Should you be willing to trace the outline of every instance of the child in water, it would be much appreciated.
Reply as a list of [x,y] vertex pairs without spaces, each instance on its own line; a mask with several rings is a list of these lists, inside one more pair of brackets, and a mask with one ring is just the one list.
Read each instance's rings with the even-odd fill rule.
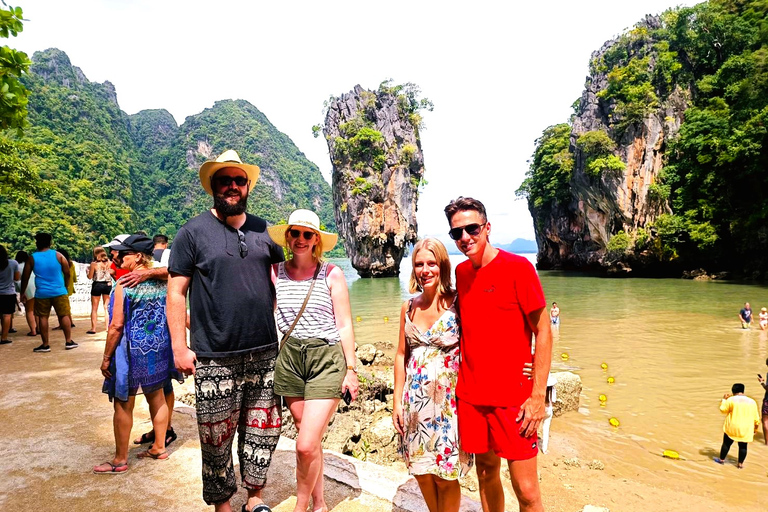
[[745,388],[744,384],[737,383],[732,386],[733,395],[729,394],[724,395],[720,405],[720,411],[727,415],[723,427],[724,435],[719,457],[712,458],[717,463],[723,465],[730,448],[735,440],[738,444],[738,459],[737,468],[742,469],[747,453],[748,443],[752,441],[760,423],[760,418],[756,401],[744,395]]
[[762,331],[768,329],[768,309],[765,307],[763,307],[759,315],[759,325]]

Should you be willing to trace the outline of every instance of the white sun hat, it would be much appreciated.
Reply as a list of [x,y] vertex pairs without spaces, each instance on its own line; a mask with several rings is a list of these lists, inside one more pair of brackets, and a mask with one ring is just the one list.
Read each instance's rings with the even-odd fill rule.
[[287,230],[294,226],[299,226],[311,229],[317,232],[321,238],[322,244],[323,252],[328,252],[335,246],[338,240],[338,235],[333,233],[326,232],[321,230],[319,217],[312,211],[305,209],[296,209],[290,216],[287,224],[282,224],[268,227],[268,233],[274,242],[283,247],[287,246],[285,235]]

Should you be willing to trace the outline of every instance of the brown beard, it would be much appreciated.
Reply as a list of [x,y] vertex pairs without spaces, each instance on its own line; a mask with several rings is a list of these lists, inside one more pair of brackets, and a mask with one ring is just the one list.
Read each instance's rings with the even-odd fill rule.
[[241,215],[246,211],[247,206],[248,192],[241,196],[237,203],[231,204],[226,201],[227,193],[217,194],[214,195],[214,208],[222,218]]

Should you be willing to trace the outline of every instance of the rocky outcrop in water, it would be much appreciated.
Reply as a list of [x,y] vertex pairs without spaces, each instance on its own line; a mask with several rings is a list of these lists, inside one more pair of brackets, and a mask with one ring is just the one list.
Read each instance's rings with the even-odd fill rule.
[[333,167],[332,184],[335,218],[340,237],[353,266],[362,277],[384,277],[397,276],[406,245],[417,241],[417,201],[425,170],[419,135],[420,116],[418,112],[423,106],[407,89],[383,85],[376,91],[365,90],[358,85],[350,92],[333,99],[328,105],[323,130],[328,146]]
[[[627,272],[642,254],[633,254],[635,261],[629,262],[609,246],[610,239],[620,231],[631,238],[656,220],[659,215],[671,212],[667,198],[656,193],[660,173],[664,166],[667,144],[679,131],[691,94],[677,86],[668,91],[652,90],[647,99],[630,105],[623,92],[615,92],[621,79],[610,76],[611,66],[606,65],[606,60],[614,59],[622,51],[629,55],[648,54],[643,72],[653,77],[658,58],[652,38],[633,38],[624,37],[604,44],[591,58],[591,72],[572,119],[569,146],[573,168],[568,185],[570,193],[568,200],[551,202],[538,207],[529,195],[529,209],[535,221],[539,269],[609,269]],[[635,30],[658,28],[658,18],[648,16]],[[615,243],[621,254],[621,245]]]

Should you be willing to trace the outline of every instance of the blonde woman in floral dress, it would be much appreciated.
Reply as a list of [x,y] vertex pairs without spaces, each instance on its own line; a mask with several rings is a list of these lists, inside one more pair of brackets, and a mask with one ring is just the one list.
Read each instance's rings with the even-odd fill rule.
[[395,361],[395,377],[393,423],[402,438],[401,450],[410,474],[416,478],[430,512],[459,512],[461,495],[458,478],[465,475],[472,466],[472,457],[460,449],[457,425],[455,388],[459,363],[459,328],[455,302],[456,295],[451,285],[451,265],[446,249],[438,239],[426,238],[415,244],[412,254],[413,269],[410,280],[410,292],[423,292],[402,305],[399,343]]

